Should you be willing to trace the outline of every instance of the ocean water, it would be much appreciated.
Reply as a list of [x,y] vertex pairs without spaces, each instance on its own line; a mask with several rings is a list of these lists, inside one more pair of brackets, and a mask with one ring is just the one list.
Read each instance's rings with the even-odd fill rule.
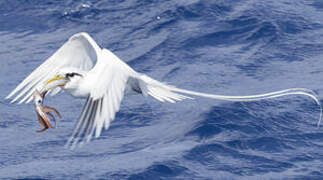
[[62,93],[54,97],[46,97],[46,104],[56,107],[64,117],[58,121],[58,128],[41,134],[34,132],[40,129],[32,104],[15,105],[4,99],[13,88],[55,51],[73,34],[79,32],[88,32],[102,47],[110,49],[137,71],[145,73],[154,78],[185,89],[227,95],[249,95],[296,87],[311,88],[323,99],[323,3],[316,0],[271,0],[267,1],[247,0],[226,1],[222,0],[180,0],[84,1],[60,0],[49,2],[38,0],[0,0],[0,179],[167,179],[323,179],[323,128],[316,126],[320,111],[313,100],[307,97],[294,95],[275,99],[243,103],[221,101],[203,98],[183,101],[175,104],[161,103],[149,97],[135,96],[125,96],[120,110],[108,131],[104,131],[101,137],[78,149],[70,150],[63,147],[71,133],[84,101]]

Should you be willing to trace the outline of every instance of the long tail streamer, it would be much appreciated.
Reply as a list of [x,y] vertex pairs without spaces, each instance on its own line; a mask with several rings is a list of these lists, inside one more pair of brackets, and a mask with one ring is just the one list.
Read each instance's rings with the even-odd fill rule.
[[322,119],[322,106],[318,98],[317,94],[313,91],[309,89],[303,88],[294,88],[278,91],[267,93],[254,95],[246,96],[230,96],[213,94],[197,92],[178,88],[172,87],[171,86],[171,91],[172,91],[185,94],[198,96],[210,98],[222,100],[232,101],[241,102],[250,101],[254,101],[268,99],[289,95],[303,95],[308,96],[314,100],[320,108],[320,113],[319,120],[317,124],[318,128],[319,127]]

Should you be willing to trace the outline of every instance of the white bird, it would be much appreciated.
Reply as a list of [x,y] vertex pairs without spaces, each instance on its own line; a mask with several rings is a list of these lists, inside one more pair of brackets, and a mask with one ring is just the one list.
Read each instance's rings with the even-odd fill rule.
[[321,105],[316,95],[312,90],[303,88],[294,88],[285,90],[262,94],[247,96],[228,96],[196,92],[177,88],[158,81],[144,74],[137,72],[107,49],[99,47],[95,41],[86,33],[82,32],[74,35],[65,43],[50,57],[18,85],[6,98],[10,98],[17,94],[10,103],[18,102],[19,105],[24,102],[28,103],[33,99],[32,95],[35,91],[40,89],[46,84],[56,81],[62,81],[61,86],[50,90],[50,95],[56,95],[62,88],[73,96],[80,98],[87,98],[86,102],[80,115],[76,123],[73,134],[67,143],[68,146],[90,141],[92,136],[99,137],[103,128],[108,129],[111,121],[115,118],[115,113],[119,111],[121,101],[124,95],[125,90],[133,91],[141,94],[145,96],[149,95],[162,102],[169,102],[173,103],[185,99],[192,98],[186,95],[199,96],[223,100],[236,101],[252,101],[273,98],[288,95],[305,95],[311,97],[320,107],[320,118],[318,125],[320,124],[322,111]]

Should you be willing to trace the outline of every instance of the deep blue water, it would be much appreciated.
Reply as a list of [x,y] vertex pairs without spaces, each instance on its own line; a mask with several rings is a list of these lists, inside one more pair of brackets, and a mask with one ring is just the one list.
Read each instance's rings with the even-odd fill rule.
[[218,179],[323,179],[323,128],[316,128],[319,113],[317,105],[309,98],[301,96],[290,96],[276,99],[244,103],[235,103],[202,98],[198,98],[173,104],[163,104],[153,99],[140,96],[126,96],[116,117],[108,131],[104,131],[101,137],[81,148],[72,151],[63,147],[73,128],[74,123],[84,102],[63,94],[46,98],[47,104],[56,107],[63,115],[57,129],[41,134],[36,133],[40,128],[31,104],[16,105],[3,98],[22,80],[65,42],[74,33],[86,31],[104,48],[108,48],[133,67],[137,71],[145,73],[156,79],[167,82],[178,87],[197,91],[229,95],[249,95],[296,87],[310,88],[317,92],[321,100],[323,96],[323,3],[316,0],[291,0],[269,1],[247,0],[226,1],[222,0],[155,0],[85,1],[59,0],[51,2],[40,0],[0,0],[0,162],[0,179],[28,178],[33,179]]

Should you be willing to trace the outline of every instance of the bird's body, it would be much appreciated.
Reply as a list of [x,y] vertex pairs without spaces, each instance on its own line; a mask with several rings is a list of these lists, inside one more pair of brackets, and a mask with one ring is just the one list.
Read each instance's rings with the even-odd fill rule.
[[227,96],[202,93],[181,89],[162,83],[134,70],[110,51],[99,47],[93,39],[86,33],[79,33],[72,36],[68,41],[40,66],[35,70],[6,97],[9,98],[20,92],[11,102],[15,102],[20,99],[18,103],[29,102],[32,100],[32,94],[35,90],[43,88],[44,84],[49,84],[54,81],[61,81],[59,86],[50,90],[49,94],[54,95],[62,89],[73,96],[79,98],[87,98],[86,102],[77,122],[73,133],[67,145],[75,145],[80,142],[89,141],[94,134],[96,138],[100,136],[102,128],[108,129],[110,122],[115,118],[115,113],[119,110],[121,101],[125,92],[131,91],[145,96],[149,95],[162,102],[169,102],[173,103],[185,99],[190,99],[187,95],[191,95],[231,101],[251,101],[276,97],[293,94],[299,94],[308,96],[312,98],[321,106],[314,92],[308,89],[300,88],[287,89],[270,93],[248,96]]

